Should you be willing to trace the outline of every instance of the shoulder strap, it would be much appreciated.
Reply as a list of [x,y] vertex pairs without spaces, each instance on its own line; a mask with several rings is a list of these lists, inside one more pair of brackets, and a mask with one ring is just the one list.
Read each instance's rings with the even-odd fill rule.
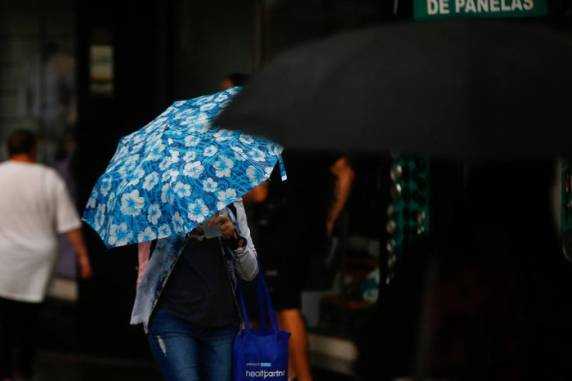
[[[262,269],[260,267],[260,261],[259,264],[259,272],[256,277],[258,299],[259,313],[260,329],[266,330],[268,329],[275,332],[279,330],[279,328],[275,311],[271,301],[269,291],[265,281]],[[239,283],[235,290],[241,311],[242,318],[246,329],[252,329],[250,322],[244,297]]]
[[238,219],[237,210],[233,202],[232,204],[227,205],[227,210],[230,212],[229,215],[230,218],[235,227],[235,229],[239,230],[239,224]]
[[228,207],[232,212],[234,215],[235,219],[237,219],[238,218],[237,213],[236,207],[235,207],[234,203],[232,203],[228,205]]

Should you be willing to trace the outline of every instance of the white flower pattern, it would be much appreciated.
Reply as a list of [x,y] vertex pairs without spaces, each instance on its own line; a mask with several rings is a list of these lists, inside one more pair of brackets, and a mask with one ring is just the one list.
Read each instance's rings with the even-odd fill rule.
[[240,161],[244,161],[248,159],[248,157],[242,148],[237,146],[232,146],[231,148],[234,154],[235,159],[239,160]]
[[150,161],[155,161],[160,159],[164,156],[161,155],[165,148],[165,147],[159,140],[159,142],[153,145],[151,149],[146,158]]
[[215,169],[215,173],[217,177],[230,177],[232,168],[233,168],[234,164],[234,162],[230,159],[224,156],[221,156],[219,160],[215,161],[214,165],[213,166]]
[[203,154],[206,157],[211,157],[217,154],[218,150],[218,148],[214,145],[210,145],[204,149]]
[[133,186],[139,184],[140,180],[144,177],[146,173],[144,169],[142,168],[137,168],[133,173],[132,179],[129,183],[129,185]]
[[250,136],[242,134],[239,139],[240,141],[241,142],[246,145],[252,145],[254,142],[254,138]]
[[154,225],[157,225],[160,218],[162,214],[159,204],[152,204],[148,209],[148,211],[147,218],[150,223]]
[[111,224],[110,228],[110,232],[109,243],[113,246],[120,246],[128,244],[133,236],[133,234],[130,230],[126,222],[123,222],[117,225]]
[[162,181],[165,182],[175,182],[177,179],[179,175],[179,173],[177,170],[173,169],[170,170],[166,171],[165,171],[162,176]]
[[138,237],[138,242],[144,242],[151,241],[157,238],[157,234],[149,227],[146,227],[143,232],[139,233],[137,239]]
[[174,197],[171,191],[171,187],[170,184],[164,184],[161,190],[161,196],[160,196],[162,204],[173,204],[174,200]]
[[144,198],[140,196],[139,191],[135,189],[128,193],[122,195],[121,200],[121,211],[124,215],[131,216],[135,216],[139,215],[143,206],[145,202]]
[[190,196],[191,194],[191,187],[189,184],[181,183],[183,182],[179,182],[175,184],[174,191],[177,196],[182,199],[183,199]]
[[188,211],[188,215],[189,219],[198,223],[204,222],[209,212],[209,209],[202,199],[199,199],[189,204]]
[[254,185],[260,183],[259,178],[259,173],[256,167],[252,166],[249,166],[246,170],[246,174],[251,184]]
[[196,160],[197,155],[195,151],[190,151],[186,153],[185,154],[183,157],[183,161],[186,163],[188,163],[192,161]]
[[111,177],[103,177],[100,184],[100,189],[99,187],[100,192],[103,196],[107,196],[109,193],[112,187]]
[[98,194],[97,190],[94,190],[92,194],[90,196],[86,205],[86,209],[92,208],[96,208],[98,204],[97,205],[98,198]]
[[230,188],[224,191],[221,191],[217,193],[218,202],[217,203],[217,209],[220,210],[224,209],[225,207],[235,201],[238,197],[237,198],[237,193],[235,189]]
[[204,192],[212,193],[215,192],[218,186],[218,183],[211,178],[208,178],[202,182]]
[[231,131],[225,130],[220,130],[214,134],[215,141],[220,143],[221,142],[228,141],[226,140],[232,139],[233,135]]
[[190,147],[194,147],[198,145],[201,141],[199,137],[195,135],[188,135],[184,140],[184,142],[185,146]]
[[165,171],[171,164],[171,158],[172,157],[168,156],[162,159],[158,167],[160,171]]
[[249,153],[252,159],[257,162],[262,162],[266,160],[266,156],[264,152],[262,152],[262,150],[255,148],[253,148]]
[[198,161],[194,161],[196,162],[188,163],[184,166],[183,173],[186,177],[187,176],[194,178],[199,178],[202,174],[204,171],[204,166]]
[[159,177],[157,173],[156,172],[152,172],[146,176],[143,184],[143,188],[147,191],[151,191],[159,182]]
[[106,206],[105,204],[98,204],[97,209],[95,217],[95,227],[96,229],[100,229],[104,224],[106,216],[105,214]]

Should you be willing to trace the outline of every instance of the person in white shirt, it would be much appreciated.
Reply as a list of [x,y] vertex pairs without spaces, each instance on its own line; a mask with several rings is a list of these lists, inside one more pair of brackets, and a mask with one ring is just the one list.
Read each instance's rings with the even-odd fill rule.
[[58,234],[65,234],[71,243],[77,255],[81,278],[91,278],[91,268],[87,251],[81,231],[81,222],[63,181],[56,171],[36,163],[37,140],[34,133],[23,130],[16,130],[10,135],[7,142],[9,160],[0,165],[0,381],[12,380],[11,376],[25,378],[32,377],[36,320],[39,307],[44,299],[56,257]]

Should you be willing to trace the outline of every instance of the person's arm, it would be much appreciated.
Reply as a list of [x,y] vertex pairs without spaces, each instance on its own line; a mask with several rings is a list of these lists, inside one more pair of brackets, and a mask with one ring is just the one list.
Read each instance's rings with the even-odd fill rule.
[[78,263],[80,271],[80,277],[86,279],[92,277],[92,272],[87,249],[81,229],[81,223],[77,211],[67,190],[64,180],[53,170],[47,174],[48,180],[51,185],[49,189],[52,190],[50,202],[54,205],[55,211],[55,224],[56,232],[60,234],[64,234],[70,242],[78,259]]
[[139,287],[143,278],[144,273],[150,257],[151,251],[152,242],[144,242],[138,244],[138,256],[137,279],[137,287]]
[[265,182],[255,187],[248,192],[243,198],[244,203],[249,204],[261,204],[267,199],[269,191],[268,188],[268,184]]
[[210,223],[217,223],[220,228],[223,240],[233,253],[233,257],[235,262],[238,275],[243,279],[249,281],[255,278],[258,273],[257,253],[253,243],[248,225],[245,211],[243,201],[240,200],[233,203],[236,209],[236,214],[237,224],[236,228],[228,216],[218,216],[211,219]]
[[328,237],[332,236],[333,231],[335,224],[347,201],[350,193],[354,178],[354,172],[348,160],[345,156],[336,160],[336,162],[329,168],[335,179],[332,202],[329,208],[326,223],[326,230]]
[[89,279],[92,275],[92,271],[89,259],[87,248],[85,244],[81,230],[81,228],[77,228],[69,231],[65,233],[66,237],[70,242],[77,256],[79,265],[80,273],[81,278],[85,279]]

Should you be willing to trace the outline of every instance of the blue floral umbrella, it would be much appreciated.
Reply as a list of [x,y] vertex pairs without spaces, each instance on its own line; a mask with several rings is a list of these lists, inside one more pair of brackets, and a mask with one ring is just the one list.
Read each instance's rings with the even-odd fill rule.
[[234,88],[222,92],[174,103],[153,121],[141,129],[121,139],[116,152],[104,174],[99,178],[92,192],[82,218],[94,228],[109,248],[187,233],[268,178],[278,162],[283,180],[286,176],[280,155],[283,148],[269,141],[236,132],[211,127],[210,123],[240,89]]

